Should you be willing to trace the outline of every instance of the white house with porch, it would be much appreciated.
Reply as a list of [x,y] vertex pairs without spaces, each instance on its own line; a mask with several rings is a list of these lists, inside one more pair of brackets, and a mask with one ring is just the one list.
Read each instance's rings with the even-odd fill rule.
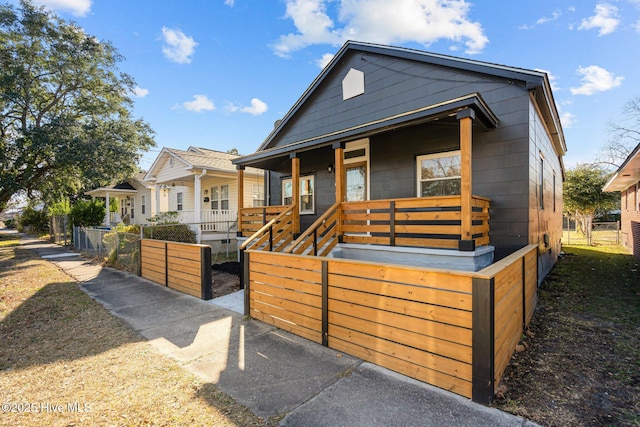
[[157,213],[176,212],[179,223],[188,224],[197,232],[199,242],[211,244],[215,242],[236,238],[237,225],[238,199],[243,197],[240,206],[249,207],[264,206],[264,172],[256,168],[248,168],[244,170],[244,185],[241,192],[238,188],[238,172],[232,161],[240,156],[214,150],[190,146],[186,151],[164,147],[145,176],[144,181],[155,188],[155,209]]
[[[103,224],[105,226],[114,226],[120,223],[128,224],[143,224],[147,223],[148,219],[156,215],[156,191],[154,186],[144,182],[144,173],[140,173],[135,176],[113,185],[90,190],[85,193],[94,199],[99,198],[105,200],[106,212]],[[112,200],[116,200],[117,209],[112,212]]]

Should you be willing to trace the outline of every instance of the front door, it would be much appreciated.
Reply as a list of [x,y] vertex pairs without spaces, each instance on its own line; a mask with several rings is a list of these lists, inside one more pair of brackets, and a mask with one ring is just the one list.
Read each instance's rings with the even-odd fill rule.
[[359,162],[345,165],[346,177],[346,201],[362,201],[367,200],[367,188],[366,184],[367,178],[367,167],[366,162]]

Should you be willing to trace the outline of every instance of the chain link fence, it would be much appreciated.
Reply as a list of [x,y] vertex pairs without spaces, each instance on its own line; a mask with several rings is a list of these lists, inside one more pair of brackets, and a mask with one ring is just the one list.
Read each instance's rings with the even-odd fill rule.
[[52,242],[57,244],[66,246],[71,244],[72,236],[72,228],[67,215],[54,215],[50,217],[50,237]]
[[562,243],[569,245],[617,245],[621,244],[621,239],[620,222],[592,222],[592,228],[585,233],[579,232],[576,222],[573,218],[569,218],[565,216],[563,219],[563,234]]
[[106,258],[109,263],[114,266],[138,274],[140,265],[139,245],[140,235],[101,228],[73,227],[73,236],[74,248],[79,251],[95,257]]

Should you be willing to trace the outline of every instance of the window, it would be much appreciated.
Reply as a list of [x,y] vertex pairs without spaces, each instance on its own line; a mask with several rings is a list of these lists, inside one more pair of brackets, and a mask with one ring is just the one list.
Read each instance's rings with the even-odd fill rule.
[[211,210],[229,210],[229,184],[211,187],[211,200],[210,202]]
[[[314,214],[314,176],[304,176],[300,178],[300,197],[299,206],[301,214]],[[292,179],[289,178],[282,181],[282,199],[283,205],[291,205],[293,200],[292,183]]]
[[255,207],[260,207],[265,205],[264,202],[264,189],[263,185],[259,184],[252,184],[252,206]]
[[418,197],[444,196],[447,195],[459,195],[461,186],[461,163],[460,150],[456,151],[420,156],[417,157]]
[[229,210],[229,185],[221,185],[220,188],[220,204],[221,210]]
[[182,211],[183,209],[183,194],[182,192],[178,192],[176,195],[177,209],[177,211]]
[[131,219],[134,219],[135,217],[135,197],[132,197],[130,200],[130,207]]
[[141,214],[143,214],[143,216],[146,212],[146,197],[145,195],[141,195]]
[[628,210],[628,198],[629,194],[628,193],[629,189],[628,189],[623,192],[624,201],[625,207],[624,205],[625,210],[629,211]]

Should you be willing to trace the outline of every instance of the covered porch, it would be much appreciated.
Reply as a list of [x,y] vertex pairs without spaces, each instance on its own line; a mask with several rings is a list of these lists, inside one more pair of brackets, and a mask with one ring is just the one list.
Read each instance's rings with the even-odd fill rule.
[[[424,108],[336,134],[327,135],[281,147],[273,147],[236,160],[238,171],[238,192],[242,191],[244,167],[249,165],[272,171],[270,180],[275,180],[278,174],[283,182],[281,200],[290,203],[275,204],[272,196],[270,206],[259,208],[238,206],[238,236],[246,239],[240,248],[325,256],[339,243],[396,247],[434,248],[470,252],[489,244],[489,199],[473,193],[473,128],[486,132],[497,125],[497,119],[478,95],[474,94],[445,103]],[[393,190],[395,183],[386,179],[390,172],[374,170],[375,164],[379,170],[385,168],[384,159],[371,154],[369,141],[392,130],[400,130],[405,134],[413,132],[432,132],[444,135],[438,143],[444,147],[441,152],[423,156],[407,153],[414,158],[414,181],[409,183],[417,189],[418,197],[375,198],[375,194],[406,194],[413,191],[398,186],[398,191]],[[326,169],[317,167],[318,159],[326,159]],[[376,188],[376,182],[390,188],[384,193]],[[315,161],[313,165],[304,165],[307,159]]]

